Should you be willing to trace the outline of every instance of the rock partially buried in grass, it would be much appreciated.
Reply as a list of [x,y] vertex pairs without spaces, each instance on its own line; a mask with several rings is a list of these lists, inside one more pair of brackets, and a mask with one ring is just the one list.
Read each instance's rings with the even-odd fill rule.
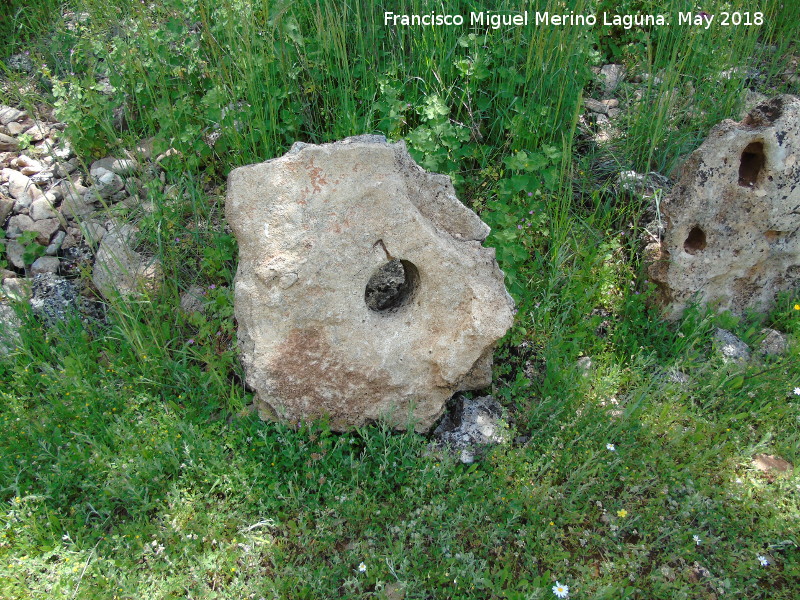
[[144,256],[134,250],[137,232],[136,228],[128,224],[116,224],[101,239],[92,273],[92,280],[95,286],[107,300],[118,293],[123,296],[132,296],[142,292],[154,292],[159,286],[162,279],[161,265],[156,259]]
[[793,467],[791,463],[775,455],[755,454],[752,459],[752,464],[755,469],[768,473],[773,472],[786,473],[792,471]]
[[231,171],[225,213],[239,243],[239,263],[235,285],[235,312],[239,327],[238,341],[248,383],[257,393],[256,403],[263,417],[280,418],[295,423],[328,415],[332,429],[342,430],[384,418],[395,428],[427,431],[443,413],[445,403],[456,391],[482,388],[490,385],[492,349],[513,322],[513,304],[505,289],[493,249],[480,246],[490,229],[457,199],[448,177],[423,171],[408,154],[403,143],[388,144],[382,136],[361,136],[326,145],[296,144],[284,157]]
[[728,120],[716,126],[705,141],[685,162],[679,181],[661,205],[666,232],[661,243],[647,248],[654,260],[649,267],[650,279],[656,282],[670,318],[678,318],[693,298],[739,315],[748,309],[769,309],[778,291],[796,288],[800,283],[800,132],[800,99],[785,94],[758,105],[739,123]]

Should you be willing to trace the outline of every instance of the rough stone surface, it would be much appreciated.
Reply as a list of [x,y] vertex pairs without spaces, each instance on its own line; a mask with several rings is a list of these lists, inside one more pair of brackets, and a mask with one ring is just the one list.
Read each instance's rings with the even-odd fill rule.
[[25,265],[23,258],[23,254],[25,249],[22,245],[15,241],[9,240],[6,245],[6,258],[10,264],[19,269],[23,269]]
[[198,285],[192,285],[188,290],[181,295],[180,306],[183,311],[187,313],[199,313],[201,314],[205,312],[204,301],[204,289]]
[[29,215],[34,221],[46,219],[52,219],[57,217],[57,213],[53,207],[51,201],[44,196],[33,201],[29,209]]
[[58,258],[53,256],[41,256],[35,260],[31,266],[31,275],[35,276],[42,273],[57,273],[60,265],[60,262]]
[[731,363],[744,364],[750,360],[750,349],[745,343],[732,333],[724,329],[717,328],[714,334],[713,344],[715,348],[722,356],[724,363]]
[[765,310],[770,307],[777,292],[795,288],[800,284],[800,127],[800,99],[785,94],[759,105],[740,123],[727,120],[716,126],[707,139],[685,162],[679,181],[661,204],[666,231],[660,244],[654,244],[647,253],[653,259],[648,269],[651,280],[657,283],[668,318],[677,318],[693,299],[739,315],[747,309]]
[[77,313],[80,302],[80,294],[77,285],[72,281],[49,272],[36,275],[33,279],[32,288],[32,296],[30,302],[33,311],[47,322],[51,323],[58,320],[64,320],[68,315]]
[[30,299],[31,295],[31,289],[30,280],[25,278],[18,278],[5,278],[2,283],[2,293],[8,298],[18,301],[26,301]]
[[16,150],[19,146],[17,139],[4,133],[0,133],[0,151],[12,151]]
[[31,230],[34,225],[34,221],[29,216],[22,214],[13,216],[9,219],[6,233],[9,238],[14,239],[20,236],[23,232]]
[[49,245],[51,238],[55,232],[59,230],[60,226],[59,220],[54,218],[52,219],[46,219],[32,222],[33,223],[29,230],[38,232],[36,242],[44,246]]
[[775,471],[781,473],[790,473],[793,469],[793,465],[789,462],[782,458],[774,455],[760,454],[755,454],[752,459],[752,464],[754,468],[760,471],[767,472]]
[[106,299],[112,298],[116,292],[126,296],[148,290],[152,291],[159,283],[161,278],[161,270],[158,262],[134,251],[136,229],[126,224],[113,227],[104,235],[98,249],[92,275],[93,283]]
[[63,216],[68,219],[83,219],[95,211],[94,200],[88,193],[83,196],[79,196],[74,193],[68,193],[65,197],[61,205],[60,210]]
[[19,342],[20,336],[19,332],[22,326],[22,323],[14,310],[8,303],[0,302],[0,355],[5,355],[13,351]]
[[[235,312],[239,327],[238,338],[248,383],[257,393],[256,403],[263,417],[284,418],[293,423],[329,414],[331,427],[339,431],[385,417],[394,427],[427,431],[442,414],[447,400],[458,390],[484,388],[491,382],[491,353],[496,342],[513,323],[513,306],[491,249],[480,246],[490,229],[456,198],[448,177],[423,171],[408,154],[403,143],[388,144],[382,136],[361,136],[320,146],[297,143],[287,155],[264,163],[235,169],[229,176],[226,215],[239,244],[239,263],[235,286]],[[367,286],[376,271],[395,260],[402,261],[406,285],[382,311],[367,306]]]
[[7,125],[12,122],[14,122],[26,117],[26,113],[18,109],[8,106],[4,105],[0,105],[0,125]]
[[758,348],[759,354],[766,356],[776,356],[784,354],[788,349],[788,341],[786,336],[778,331],[770,328],[766,328],[761,331],[761,335],[764,336]]
[[600,74],[605,94],[612,94],[623,80],[625,75],[625,70],[623,65],[619,64],[606,64],[601,69]]
[[11,213],[15,202],[11,199],[0,195],[0,228],[4,225],[7,218]]
[[466,464],[473,463],[477,455],[486,445],[506,443],[510,440],[510,432],[508,424],[504,418],[502,406],[490,396],[469,399],[458,396],[454,399],[453,410],[449,411],[440,422],[433,434],[434,439],[448,446],[458,453],[460,461]]
[[6,168],[2,170],[2,175],[9,180],[9,192],[12,197],[16,199],[29,198],[32,200],[42,196],[42,192],[34,185],[30,178],[13,169]]

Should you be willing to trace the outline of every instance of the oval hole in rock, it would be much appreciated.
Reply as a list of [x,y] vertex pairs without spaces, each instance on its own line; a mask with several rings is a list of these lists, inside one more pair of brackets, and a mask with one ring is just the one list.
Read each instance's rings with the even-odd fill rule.
[[392,312],[409,303],[418,286],[419,276],[417,268],[409,261],[397,259],[393,259],[375,270],[369,280],[365,289],[365,301],[369,309],[378,312]]
[[762,142],[752,142],[743,150],[740,164],[738,185],[745,187],[752,187],[756,184],[758,177],[764,166],[765,162],[764,148]]
[[693,255],[706,248],[706,233],[698,226],[694,226],[689,233],[684,243],[684,250],[688,253]]

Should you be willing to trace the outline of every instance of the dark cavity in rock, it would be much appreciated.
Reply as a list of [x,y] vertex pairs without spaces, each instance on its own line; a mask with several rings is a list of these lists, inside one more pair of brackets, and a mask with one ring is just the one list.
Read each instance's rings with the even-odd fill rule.
[[738,185],[745,187],[752,187],[756,184],[758,177],[764,166],[765,162],[764,148],[762,142],[752,142],[746,147],[742,153],[739,171],[739,176]]
[[365,302],[370,309],[377,312],[391,312],[408,303],[413,295],[418,283],[418,271],[413,264],[406,260],[393,259],[377,269],[370,278],[365,289]]
[[684,250],[688,253],[693,255],[706,248],[706,233],[698,226],[694,226],[689,233],[684,243]]

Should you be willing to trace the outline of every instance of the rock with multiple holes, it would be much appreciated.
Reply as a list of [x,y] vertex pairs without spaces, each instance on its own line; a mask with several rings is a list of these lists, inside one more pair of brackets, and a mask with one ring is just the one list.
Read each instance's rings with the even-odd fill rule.
[[235,169],[229,176],[226,215],[239,243],[239,263],[235,284],[235,314],[239,325],[238,341],[248,383],[257,393],[256,403],[263,418],[279,418],[294,423],[327,416],[332,429],[341,430],[384,418],[395,428],[427,431],[442,414],[447,400],[457,391],[484,388],[491,382],[492,349],[513,322],[513,306],[491,248],[481,246],[490,229],[457,199],[448,177],[423,171],[408,154],[403,143],[390,144],[381,136],[361,136],[326,145],[295,144],[289,153],[275,160]]
[[716,126],[707,139],[686,161],[679,180],[661,206],[666,230],[661,244],[648,249],[650,278],[658,284],[669,317],[677,318],[692,300],[740,315],[747,309],[769,309],[778,291],[796,288],[800,282],[800,99],[785,94],[758,105],[739,123],[728,120]]

